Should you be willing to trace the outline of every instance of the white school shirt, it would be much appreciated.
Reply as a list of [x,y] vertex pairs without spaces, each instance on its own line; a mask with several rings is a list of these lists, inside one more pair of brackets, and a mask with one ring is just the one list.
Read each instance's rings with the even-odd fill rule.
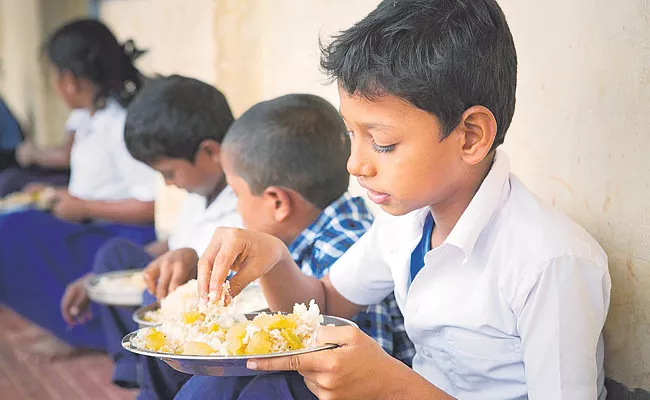
[[528,399],[539,400],[584,400],[605,399],[602,331],[609,307],[611,282],[605,252],[587,232],[568,218],[536,197],[512,174],[506,154],[499,150],[491,170],[468,207],[443,244],[427,253],[424,266],[409,286],[411,254],[420,240],[428,208],[397,217],[382,213],[369,231],[331,267],[330,277],[335,289],[351,302],[362,305],[377,303],[394,290],[398,304],[404,316],[407,334],[414,343],[417,353],[413,362],[413,369],[440,389],[459,399],[480,400]]
[[67,132],[72,133],[76,132],[78,128],[87,124],[92,117],[86,109],[81,108],[79,109],[73,109],[70,113],[63,129]]
[[181,248],[193,248],[200,257],[207,247],[217,227],[226,227],[243,228],[243,223],[241,217],[237,210],[237,197],[230,186],[226,186],[211,204],[206,207],[206,198],[197,194],[189,193],[181,206],[177,228],[175,233],[168,238],[168,245],[170,250],[175,250]]
[[71,172],[68,190],[71,195],[87,200],[119,201],[132,198],[142,201],[154,201],[156,194],[156,172],[144,164],[134,159],[127,150],[124,138],[124,125],[126,117],[126,110],[114,100],[109,99],[105,107],[99,110],[81,125],[77,127],[72,147],[70,165]]

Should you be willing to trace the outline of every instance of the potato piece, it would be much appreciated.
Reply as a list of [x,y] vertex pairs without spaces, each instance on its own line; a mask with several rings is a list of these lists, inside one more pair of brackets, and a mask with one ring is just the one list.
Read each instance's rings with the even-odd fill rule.
[[267,354],[270,352],[272,345],[272,341],[268,333],[264,331],[258,331],[251,336],[248,345],[246,346],[245,353],[248,354]]
[[183,344],[183,353],[181,354],[188,355],[210,355],[216,351],[209,345],[202,342],[198,342],[190,341]]
[[145,347],[150,350],[155,351],[160,351],[164,347],[168,345],[167,337],[162,333],[158,331],[154,331],[145,338]]
[[186,312],[181,315],[181,319],[184,324],[192,324],[198,320],[203,320],[205,319],[205,315],[197,311],[188,311],[190,312]]

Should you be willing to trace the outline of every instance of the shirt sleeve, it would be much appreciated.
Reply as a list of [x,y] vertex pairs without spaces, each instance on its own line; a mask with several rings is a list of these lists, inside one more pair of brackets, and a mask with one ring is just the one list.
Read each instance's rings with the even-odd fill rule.
[[366,234],[361,239],[351,246],[347,252],[332,265],[329,272],[330,279],[335,289],[344,297],[353,303],[360,305],[369,305],[379,303],[393,291],[394,284],[389,263],[386,256],[388,240],[386,234],[391,228],[386,216],[380,214]]
[[79,127],[87,123],[87,122],[91,117],[86,109],[73,109],[69,115],[64,127],[65,131],[69,133],[76,132]]
[[210,220],[205,223],[201,224],[195,241],[190,246],[195,250],[200,257],[203,253],[207,248],[217,227],[239,228],[243,228],[243,223],[240,215],[234,209],[233,211],[225,213],[213,220]]
[[600,266],[581,258],[567,256],[554,259],[543,266],[530,278],[522,282],[518,297],[520,306],[513,308],[518,318],[518,330],[522,340],[522,354],[525,366],[528,395],[531,400],[557,399],[584,400],[598,398],[599,381],[602,370],[602,341],[601,334],[609,306],[611,282],[606,266]]

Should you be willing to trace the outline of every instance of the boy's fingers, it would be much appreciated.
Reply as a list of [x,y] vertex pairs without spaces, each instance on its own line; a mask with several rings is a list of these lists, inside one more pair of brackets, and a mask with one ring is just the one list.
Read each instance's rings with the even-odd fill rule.
[[276,357],[261,359],[252,359],[247,362],[247,368],[252,370],[273,371],[312,371],[317,372],[323,370],[324,366],[327,365],[328,357],[328,351],[319,351],[315,352],[293,356]]
[[229,280],[230,288],[230,293],[232,297],[234,297],[241,293],[243,289],[257,279],[259,276],[256,275],[254,270],[250,268],[246,268],[239,270],[238,267],[238,272]]
[[319,328],[316,340],[318,346],[333,344],[340,346],[344,346],[355,342],[356,339],[360,332],[358,328],[351,326],[340,327],[328,326],[323,326]]
[[240,255],[241,254],[240,245],[238,245],[236,241],[231,240],[223,244],[213,263],[209,286],[209,292],[215,291],[218,299],[221,295],[222,285],[228,277],[231,267]]
[[184,284],[187,278],[184,275],[183,266],[182,262],[176,262],[172,268],[172,275],[169,286],[169,293],[173,292],[176,288]]
[[160,271],[159,266],[155,260],[144,270],[143,275],[146,284],[147,290],[150,294],[155,295],[156,289],[156,283],[158,279]]
[[210,243],[198,261],[197,266],[197,277],[199,292],[199,297],[204,298],[208,294],[214,262],[220,251],[222,242],[221,230],[217,227]]
[[168,288],[171,277],[171,268],[167,262],[163,262],[160,268],[160,273],[158,279],[156,291],[156,297],[159,302],[164,298],[165,298],[168,292]]

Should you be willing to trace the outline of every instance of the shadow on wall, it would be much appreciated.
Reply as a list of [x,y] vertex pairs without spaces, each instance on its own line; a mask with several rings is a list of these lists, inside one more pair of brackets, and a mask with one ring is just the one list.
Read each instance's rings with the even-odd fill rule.
[[606,379],[605,385],[606,385],[608,392],[607,400],[650,400],[650,392],[646,391],[642,389],[638,389],[630,390],[620,383],[610,379]]

